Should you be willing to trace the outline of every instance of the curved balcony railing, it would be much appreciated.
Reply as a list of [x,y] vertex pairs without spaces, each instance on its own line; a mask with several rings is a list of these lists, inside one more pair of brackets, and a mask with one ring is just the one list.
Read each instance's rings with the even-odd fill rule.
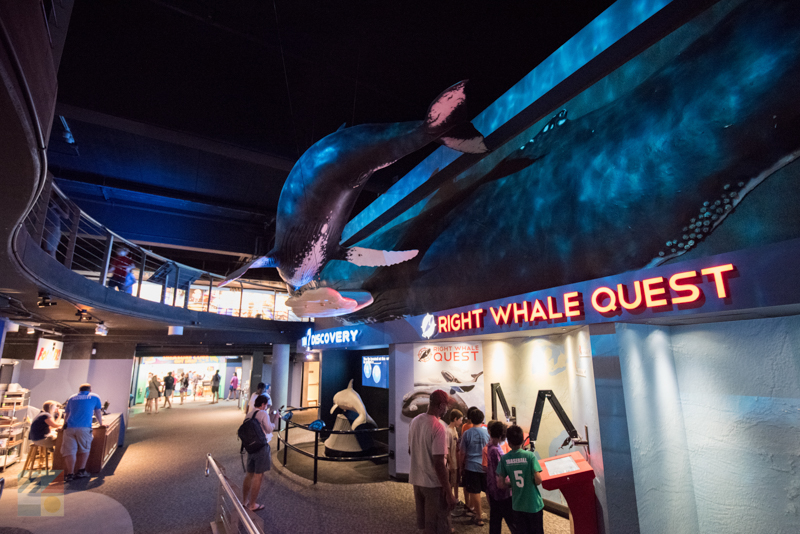
[[111,231],[85,213],[62,193],[49,177],[44,189],[25,220],[26,230],[52,258],[71,270],[108,288],[126,292],[134,297],[191,310],[247,318],[283,321],[312,321],[296,316],[286,304],[289,295],[282,283],[247,280],[239,280],[223,288],[218,287],[225,277],[181,264],[141,247]]

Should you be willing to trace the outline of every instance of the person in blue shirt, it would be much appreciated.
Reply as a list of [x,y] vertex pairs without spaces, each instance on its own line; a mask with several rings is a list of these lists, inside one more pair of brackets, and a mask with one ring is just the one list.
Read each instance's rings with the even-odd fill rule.
[[475,409],[470,413],[469,417],[473,426],[463,433],[460,446],[460,463],[464,473],[463,484],[467,500],[466,505],[468,509],[467,515],[473,515],[473,522],[479,526],[483,526],[483,515],[481,507],[481,492],[487,491],[486,474],[482,465],[483,449],[490,441],[490,436],[484,424],[483,426],[484,414],[480,409]]
[[98,423],[102,428],[102,406],[100,397],[91,392],[91,384],[85,383],[80,386],[79,393],[70,397],[65,405],[65,428],[63,432],[63,438],[61,452],[65,465],[65,474],[64,481],[69,482],[76,478],[83,478],[91,476],[84,470],[89,456],[92,439],[92,415],[96,417]]

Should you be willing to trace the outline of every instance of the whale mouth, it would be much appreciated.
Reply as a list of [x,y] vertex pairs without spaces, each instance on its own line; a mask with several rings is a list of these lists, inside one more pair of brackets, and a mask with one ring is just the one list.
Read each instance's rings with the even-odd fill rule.
[[340,292],[334,289],[326,287],[306,291],[301,294],[287,299],[286,303],[297,317],[335,317],[348,314],[361,309],[371,304],[373,299],[370,293],[365,291],[344,291]]
[[773,174],[800,157],[800,150],[791,153],[780,159],[771,166],[748,180],[735,182],[731,181],[723,186],[716,197],[703,202],[695,216],[689,219],[679,233],[674,231],[674,238],[667,241],[656,257],[651,260],[646,267],[655,267],[680,256],[697,246],[733,213],[736,207],[743,201],[744,197]]

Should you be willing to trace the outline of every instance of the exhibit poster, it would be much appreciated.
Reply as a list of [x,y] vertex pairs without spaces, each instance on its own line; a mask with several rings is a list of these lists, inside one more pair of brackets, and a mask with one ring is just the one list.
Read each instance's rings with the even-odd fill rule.
[[466,342],[443,344],[415,344],[413,351],[413,369],[414,387],[403,396],[402,415],[411,418],[427,411],[430,393],[438,389],[445,390],[451,397],[450,410],[458,409],[465,415],[469,407],[476,406],[485,412],[483,365],[483,351],[481,342]]
[[33,368],[36,369],[55,369],[59,368],[63,350],[63,342],[43,338],[39,338]]
[[384,356],[362,356],[362,386],[383,388],[388,390],[389,386],[389,355]]

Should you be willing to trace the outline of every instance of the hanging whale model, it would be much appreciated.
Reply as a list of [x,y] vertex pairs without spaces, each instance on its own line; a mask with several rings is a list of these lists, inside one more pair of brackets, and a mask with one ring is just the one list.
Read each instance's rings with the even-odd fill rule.
[[488,151],[481,135],[468,121],[465,92],[466,80],[452,86],[439,95],[429,107],[425,120],[390,124],[369,124],[340,129],[317,142],[305,152],[294,166],[283,187],[277,208],[275,247],[266,255],[255,259],[229,275],[220,287],[242,276],[250,268],[275,267],[294,295],[287,304],[304,316],[324,316],[343,315],[372,303],[370,296],[331,295],[331,288],[309,289],[300,297],[296,292],[314,280],[329,260],[344,260],[360,266],[387,266],[406,261],[416,256],[417,250],[395,251],[374,250],[358,247],[345,248],[340,245],[341,235],[362,188],[374,172],[435,141],[462,152],[483,153]]
[[336,393],[333,399],[334,404],[330,412],[332,415],[337,408],[344,410],[350,410],[355,412],[359,415],[351,424],[352,429],[355,430],[363,424],[368,423],[377,428],[375,421],[368,414],[360,396],[353,388],[353,379],[351,379],[347,388]]

